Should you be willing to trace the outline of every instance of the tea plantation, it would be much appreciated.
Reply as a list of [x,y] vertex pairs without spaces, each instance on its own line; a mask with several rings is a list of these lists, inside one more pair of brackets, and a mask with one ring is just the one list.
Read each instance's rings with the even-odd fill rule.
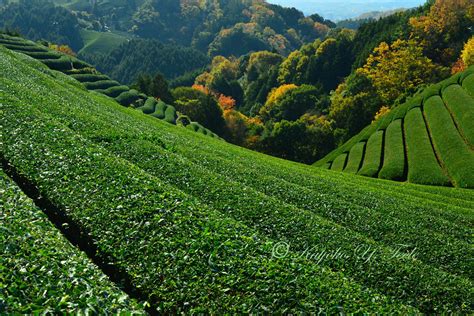
[[431,86],[404,104],[399,106],[352,138],[346,143],[316,163],[315,166],[348,173],[356,173],[364,176],[422,184],[468,188],[474,188],[474,66],[438,84]]
[[[0,34],[0,45],[17,52],[25,54],[40,61],[52,70],[60,71],[79,81],[86,89],[100,93],[115,99],[119,103],[124,106],[137,108],[146,114],[150,114],[171,124],[176,124],[178,118],[178,114],[173,106],[160,102],[163,113],[163,115],[155,115],[155,106],[158,102],[153,98],[149,97],[116,81],[112,80],[107,76],[100,73],[90,65],[74,57],[70,56],[51,50],[46,47],[31,41],[18,37],[14,37],[4,34]],[[220,139],[218,135],[203,126],[203,134]],[[153,107],[151,112],[145,111],[151,106]],[[102,41],[102,39],[96,39],[95,41]],[[199,123],[195,122],[193,126]]]
[[[335,172],[274,158],[238,147],[207,136],[204,128],[195,122],[182,129],[166,122],[167,108],[161,103],[149,98],[138,110],[120,104],[104,94],[89,91],[77,81],[87,77],[76,73],[74,79],[22,54],[0,47],[0,91],[2,180],[0,190],[2,194],[0,264],[0,313],[81,312],[85,307],[98,313],[134,312],[139,313],[222,313],[397,314],[446,313],[473,314],[473,259],[474,190],[405,183],[355,176],[357,172],[376,177],[383,170],[384,178],[402,179],[405,175],[405,160],[400,159],[400,153],[409,149],[408,159],[423,168],[442,159],[437,175],[430,178],[470,187],[472,143],[465,105],[458,105],[458,98],[470,99],[471,76],[459,77],[455,84],[443,87],[424,101],[399,108],[409,114],[393,111],[400,119],[366,129],[365,135],[325,162],[332,162],[331,168],[349,172]],[[94,254],[94,266],[81,249],[74,248],[44,216],[42,211],[56,213],[60,219],[56,226],[77,227],[77,235]],[[19,186],[39,193],[33,198],[42,210],[36,208],[11,179],[23,179]],[[409,174],[410,182],[425,175],[415,168]],[[430,141],[430,146],[415,146],[420,139]],[[107,79],[99,77],[86,82],[100,82]]]

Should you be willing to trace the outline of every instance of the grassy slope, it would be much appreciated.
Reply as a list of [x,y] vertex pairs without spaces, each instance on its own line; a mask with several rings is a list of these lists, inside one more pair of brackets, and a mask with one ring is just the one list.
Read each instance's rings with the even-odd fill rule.
[[[360,142],[370,139],[377,131],[386,130],[384,137],[383,159],[379,177],[391,180],[406,180],[405,173],[408,173],[408,181],[413,183],[439,185],[454,185],[459,187],[474,188],[470,168],[466,168],[462,165],[469,165],[473,151],[474,123],[474,95],[471,88],[473,78],[474,66],[462,73],[457,74],[442,82],[430,87],[404,104],[394,109],[390,113],[366,128],[347,142],[313,165],[320,167],[324,167],[335,160],[340,154],[351,151]],[[445,148],[454,145],[443,143],[451,141],[446,137],[441,136],[445,132],[440,120],[450,124],[451,140],[464,142],[467,148],[462,148],[463,155],[452,155],[453,151]],[[430,111],[431,115],[427,115],[426,106],[433,102],[437,97],[445,110]],[[359,174],[376,178],[378,166],[374,159],[373,168],[367,171],[363,166]],[[365,160],[369,155],[365,151],[370,149],[368,145],[364,152]],[[346,172],[353,173],[355,168],[349,168]],[[417,111],[421,114],[418,118],[414,117]],[[463,162],[467,156],[469,162]],[[404,126],[402,131],[399,125]],[[408,119],[411,124],[406,124]],[[449,179],[443,174],[449,175]],[[458,148],[464,147],[459,144]],[[415,108],[419,110],[410,111]],[[404,170],[406,165],[408,170]]]
[[118,47],[123,43],[127,41],[127,38],[122,35],[117,34],[109,32],[100,32],[89,30],[83,30],[79,31],[84,42],[84,47],[77,53],[79,54],[100,53],[105,54],[109,53],[113,50]]
[[[0,44],[15,51],[23,53],[31,57],[39,60],[51,69],[62,71],[82,83],[88,89],[111,97],[124,106],[136,106],[140,109],[144,108],[140,102],[145,103],[149,98],[139,92],[110,79],[106,75],[100,74],[88,64],[76,58],[70,57],[48,49],[36,43],[17,37],[12,37],[4,34],[0,34]],[[154,107],[152,112],[146,113],[172,124],[176,124],[177,117],[177,113],[174,107],[160,102],[159,112],[163,111],[163,115],[160,113],[154,113]],[[192,126],[200,126],[195,131],[214,138],[221,139],[218,135],[194,121]],[[96,33],[91,39],[95,36],[102,36]],[[72,81],[64,77],[64,80]]]
[[[185,192],[185,196],[166,186],[165,200],[180,198],[187,205],[196,199],[210,208],[198,212],[195,208],[187,209],[195,216],[207,216],[217,223],[229,217],[230,232],[238,228],[244,235],[255,234],[261,240],[285,240],[300,252],[306,247],[342,247],[346,252],[360,244],[370,245],[381,254],[378,261],[362,267],[354,260],[338,260],[323,262],[322,266],[345,274],[364,286],[426,311],[441,310],[469,311],[470,273],[466,266],[471,251],[467,243],[471,235],[473,196],[471,191],[416,186],[350,176],[322,170],[310,170],[305,166],[269,157],[210,139],[160,122],[129,109],[122,108],[105,98],[76,90],[27,68],[16,70],[14,59],[1,65],[15,75],[0,81],[8,87],[9,96],[3,96],[4,101],[21,106],[13,107],[9,117],[20,124],[9,124],[6,152],[39,185],[94,232],[100,243],[107,243],[107,238],[119,238],[112,232],[104,237],[95,221],[102,222],[101,211],[86,221],[79,210],[84,203],[92,207],[78,192],[107,175],[106,170],[119,168],[115,163],[106,168],[88,169],[96,164],[107,166],[106,162],[75,163],[75,159],[97,151],[97,157],[121,156],[117,163],[133,170],[136,180],[163,187],[162,181]],[[281,290],[273,281],[286,268],[297,273],[284,262],[269,261],[265,265],[264,272],[271,267],[276,276],[263,278],[264,284],[271,284],[272,292],[248,283],[249,288],[238,286],[242,296],[237,300],[224,286],[236,289],[237,285],[218,273],[214,276],[219,283],[207,284],[208,270],[182,270],[178,276],[199,275],[203,280],[189,289],[196,301],[216,311],[230,301],[235,303],[236,310],[244,311],[242,303],[262,299],[266,301]],[[52,122],[51,127],[64,144],[77,143],[78,152],[66,159],[54,154],[38,168],[35,164],[39,159],[21,160],[28,148],[42,147],[30,153],[31,157],[41,157],[43,149],[63,148],[38,132],[44,128],[41,121]],[[319,287],[306,277],[313,272],[319,280],[327,280],[324,273],[311,265],[298,273],[300,282],[292,285],[292,296],[279,296],[272,308],[296,307],[295,302],[304,302],[313,296],[308,292],[301,292],[302,287]],[[118,213],[140,216],[138,202],[124,195],[125,200],[116,202],[105,190],[97,201],[111,201],[122,207]],[[399,244],[409,244],[420,249],[418,261],[390,259],[389,254]],[[73,166],[78,165],[92,174],[83,179],[65,181],[54,172],[59,163],[74,178]],[[176,302],[175,290],[168,282],[157,289],[153,282],[145,281],[151,292],[164,296],[167,302]],[[119,258],[122,251],[128,252],[128,264],[141,257],[139,252],[133,252],[134,241],[129,240],[109,250]],[[252,246],[229,244],[230,249],[247,253],[249,246],[263,256],[270,255],[271,247],[261,248],[252,242]],[[136,231],[141,238],[152,238],[161,244],[168,238],[147,227],[144,232]],[[71,192],[77,192],[76,201],[53,191],[59,182]],[[362,300],[355,304],[352,300],[360,294],[351,294],[351,299],[343,304],[347,310],[354,310],[355,306],[369,310]],[[201,291],[211,291],[222,299],[215,302],[199,301]],[[246,258],[231,264],[246,271],[255,259]],[[195,236],[199,246],[214,240],[210,236],[193,235],[190,230],[187,236]],[[226,232],[212,227],[213,237],[226,239]],[[43,168],[53,174],[46,180],[34,172]],[[204,267],[198,257],[188,262],[196,267]],[[144,277],[150,272],[146,265],[139,268]],[[332,294],[336,298],[346,292],[343,287]],[[33,87],[29,93],[23,93],[22,84]],[[180,248],[172,238],[170,252]],[[173,261],[176,266],[186,268],[186,263]],[[23,137],[15,131],[16,126],[21,126]],[[314,311],[314,306],[303,305],[307,310]],[[37,131],[24,125],[33,123]],[[361,293],[351,284],[354,293]],[[249,297],[251,287],[256,292]],[[131,273],[139,267],[131,266]],[[374,303],[374,311],[381,307]],[[114,223],[120,226],[118,218]]]

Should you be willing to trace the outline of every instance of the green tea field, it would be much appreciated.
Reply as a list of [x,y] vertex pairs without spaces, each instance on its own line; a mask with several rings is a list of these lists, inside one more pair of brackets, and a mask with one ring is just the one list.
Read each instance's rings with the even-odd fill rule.
[[[0,314],[86,313],[93,314],[235,314],[473,314],[473,265],[474,190],[474,165],[473,150],[474,76],[472,69],[433,87],[367,129],[317,164],[323,169],[275,158],[224,142],[196,122],[184,128],[168,123],[169,111],[164,103],[140,95],[94,71],[85,65],[31,45],[21,45],[4,37],[0,49],[0,157],[3,165],[0,174]],[[139,106],[131,106],[128,98],[143,101]]]
[[430,86],[421,93],[369,126],[346,143],[319,161],[314,165],[337,171],[371,177],[409,182],[413,183],[466,188],[474,188],[474,67],[471,68],[440,83]]

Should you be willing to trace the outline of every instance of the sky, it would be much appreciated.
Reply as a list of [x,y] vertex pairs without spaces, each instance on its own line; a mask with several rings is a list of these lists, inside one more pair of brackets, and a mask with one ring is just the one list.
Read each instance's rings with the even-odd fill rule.
[[427,0],[345,0],[266,0],[270,3],[278,4],[283,6],[294,7],[302,11],[307,15],[317,13],[325,18],[336,21],[350,18],[354,18],[364,13],[372,11],[383,11],[401,8],[412,8],[424,4]]

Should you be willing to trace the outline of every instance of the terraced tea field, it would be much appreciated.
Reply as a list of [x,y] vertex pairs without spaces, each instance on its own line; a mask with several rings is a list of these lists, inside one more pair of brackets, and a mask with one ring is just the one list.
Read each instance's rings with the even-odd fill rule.
[[[203,128],[195,123],[183,129],[147,114],[166,118],[166,109],[158,102],[146,101],[140,110],[123,106],[111,97],[85,89],[77,80],[46,67],[36,60],[0,47],[0,85],[2,189],[1,231],[6,231],[0,257],[0,313],[75,312],[90,308],[98,313],[124,311],[143,313],[324,313],[371,313],[386,314],[455,313],[468,314],[473,312],[473,257],[474,191],[466,189],[412,184],[355,176],[361,170],[374,177],[384,167],[385,178],[397,178],[405,167],[398,157],[406,145],[400,141],[409,121],[412,138],[406,138],[409,146],[419,138],[431,140],[437,152],[434,158],[451,156],[451,150],[464,155],[458,149],[469,140],[469,121],[465,119],[464,108],[441,106],[440,99],[455,105],[471,81],[470,76],[442,90],[442,95],[428,98],[423,107],[417,107],[382,128],[373,128],[363,144],[358,140],[340,155],[335,155],[332,166],[351,172],[335,172],[278,159],[244,149],[195,132]],[[459,167],[470,167],[455,160],[444,159],[440,168],[441,180],[469,183],[465,174],[452,172]],[[69,227],[76,232],[79,248],[74,248],[66,238]],[[447,122],[448,114],[453,125],[444,135],[435,131]],[[35,286],[31,290],[11,290],[26,287],[25,279]],[[414,147],[429,160],[423,146]],[[36,202],[36,208],[16,184]],[[32,252],[38,259],[38,264],[28,259]],[[87,295],[80,295],[81,287],[87,287]],[[54,219],[56,228],[42,213]],[[430,129],[422,128],[426,118]],[[25,235],[25,228],[36,232]],[[382,151],[387,159],[379,161]]]
[[364,176],[422,184],[474,188],[474,66],[466,71],[458,74],[440,83],[431,86],[422,93],[397,108],[365,129],[346,143],[316,163],[315,166]]
[[[171,124],[176,124],[178,119],[178,113],[174,107],[161,101],[158,103],[153,97],[149,97],[116,81],[112,80],[107,76],[98,72],[95,68],[85,62],[73,57],[54,51],[34,42],[26,40],[22,38],[9,36],[4,34],[0,34],[0,45],[17,52],[25,54],[40,61],[50,69],[59,71],[73,78],[79,82],[87,89],[113,98],[123,106],[132,107],[142,110],[145,114],[149,114],[156,118],[161,119]],[[195,131],[214,138],[221,139],[218,135],[196,122],[191,122],[189,128]],[[93,41],[103,41],[100,37]],[[94,33],[85,32],[93,37]],[[195,128],[198,124],[201,128]]]

